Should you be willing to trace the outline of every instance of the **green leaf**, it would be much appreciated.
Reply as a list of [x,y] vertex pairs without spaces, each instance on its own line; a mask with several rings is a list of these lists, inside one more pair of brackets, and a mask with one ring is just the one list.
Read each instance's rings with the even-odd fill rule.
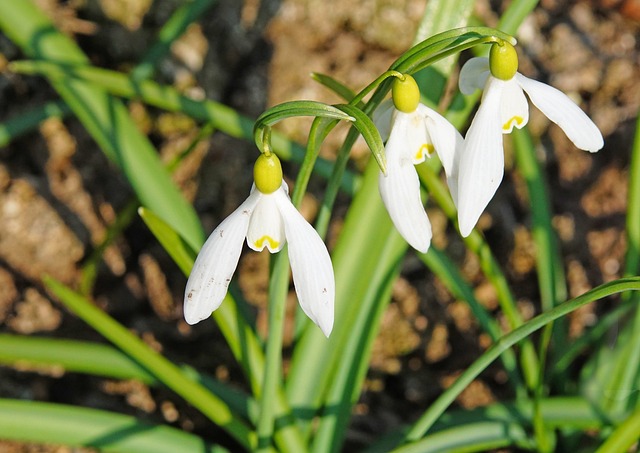
[[0,399],[0,439],[96,448],[103,452],[160,453],[188,452],[193,453],[220,453],[228,451],[220,447],[209,445],[202,439],[196,436],[171,427],[146,423],[132,417],[100,410],[40,402],[4,399]]
[[[27,371],[49,370],[82,373],[118,379],[134,379],[150,385],[162,384],[157,378],[139,363],[120,351],[107,345],[83,341],[4,334],[0,334],[0,363],[15,366]],[[221,398],[243,417],[249,419],[255,411],[252,401],[245,394],[183,365],[183,371],[198,381]]]
[[640,277],[621,279],[601,285],[580,296],[562,303],[553,309],[534,318],[504,336],[492,346],[458,377],[454,384],[445,391],[430,407],[414,425],[406,437],[407,441],[417,441],[428,431],[438,418],[463,390],[503,352],[546,325],[568,314],[585,305],[620,292],[640,290]]
[[139,207],[138,213],[149,229],[185,275],[189,275],[196,257],[196,252],[182,238],[176,231],[169,227],[169,225],[147,208]]
[[324,74],[312,72],[312,78],[332,91],[348,102],[350,102],[356,95],[356,93],[346,86],[332,77]]

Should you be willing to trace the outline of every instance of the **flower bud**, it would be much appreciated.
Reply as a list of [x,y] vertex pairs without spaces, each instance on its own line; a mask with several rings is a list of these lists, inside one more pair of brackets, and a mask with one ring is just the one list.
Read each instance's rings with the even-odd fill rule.
[[415,80],[412,76],[405,74],[403,79],[395,78],[392,88],[392,97],[395,108],[400,111],[406,113],[411,113],[416,110],[420,101],[420,92],[417,84]]
[[264,194],[269,194],[274,192],[281,187],[283,178],[282,168],[278,157],[272,153],[268,155],[262,153],[256,161],[254,167],[254,180],[257,189]]
[[518,58],[516,50],[510,43],[504,41],[501,43],[494,43],[491,48],[490,52],[489,61],[490,70],[493,77],[506,81],[512,79],[516,74],[518,67]]

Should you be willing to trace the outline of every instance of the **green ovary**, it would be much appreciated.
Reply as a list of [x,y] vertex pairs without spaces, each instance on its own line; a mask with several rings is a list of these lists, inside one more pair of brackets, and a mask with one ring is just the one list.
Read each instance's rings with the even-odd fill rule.
[[392,97],[395,108],[400,111],[406,113],[413,113],[417,108],[420,101],[420,92],[417,84],[414,78],[409,75],[405,74],[404,79],[396,78],[394,81],[392,88]]
[[507,42],[493,44],[490,51],[489,60],[490,69],[492,76],[498,79],[507,81],[512,79],[515,75],[518,69],[518,57],[515,48]]
[[279,160],[275,154],[261,154],[256,161],[254,167],[254,179],[256,187],[262,194],[269,194],[274,192],[281,187],[283,178],[282,168]]

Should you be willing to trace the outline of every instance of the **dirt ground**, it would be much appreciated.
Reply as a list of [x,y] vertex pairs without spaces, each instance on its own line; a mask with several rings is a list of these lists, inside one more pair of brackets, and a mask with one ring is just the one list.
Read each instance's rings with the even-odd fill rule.
[[[586,110],[605,135],[605,148],[594,155],[576,150],[560,130],[533,108],[529,127],[545,146],[541,153],[552,193],[553,220],[559,234],[571,297],[622,275],[625,248],[624,227],[627,193],[627,172],[635,122],[640,104],[640,4],[639,0],[543,1],[518,31],[521,71],[566,92]],[[410,44],[425,6],[422,0],[262,0],[221,0],[196,24],[192,25],[157,71],[156,81],[174,84],[189,94],[219,100],[254,118],[269,106],[295,98],[337,102],[336,98],[308,76],[311,71],[330,74],[357,90],[372,81]],[[116,218],[134,199],[130,188],[75,119],[48,119],[36,130],[0,149],[0,332],[102,341],[97,334],[50,299],[43,289],[40,277],[46,273],[72,286],[82,282],[82,270]],[[411,262],[396,286],[375,347],[365,393],[357,406],[347,440],[351,446],[363,446],[382,432],[413,420],[487,345],[465,303],[454,299],[430,273]],[[181,309],[185,278],[135,216],[124,232],[107,250],[97,272],[93,293],[96,303],[170,358],[241,385],[242,379],[212,322],[189,327],[183,320]],[[219,435],[202,418],[167,391],[148,388],[136,382],[119,382],[87,376],[1,367],[0,396],[104,408],[178,426],[212,439]],[[95,65],[125,71],[133,67],[179,2],[175,0],[39,0],[58,26],[75,37]],[[209,232],[243,200],[251,183],[251,166],[257,152],[253,146],[216,133],[201,143],[177,171],[174,178],[195,206]],[[507,272],[525,317],[532,317],[538,308],[534,253],[523,179],[510,170],[480,224]],[[199,130],[190,119],[133,103],[129,107],[140,128],[148,133],[167,162],[194,139]],[[57,97],[43,79],[4,73],[0,73],[0,122]],[[496,295],[485,281],[473,256],[466,255],[458,239],[445,235],[446,219],[435,207],[428,212],[435,228],[434,243],[456,255],[483,305],[497,311]],[[262,320],[264,313],[268,255],[248,253],[241,259],[239,284]],[[496,367],[472,384],[456,403],[468,409],[500,399],[504,373]],[[571,331],[574,336],[595,320],[603,308],[593,304],[571,318]],[[507,2],[478,0],[475,13],[493,25]],[[0,442],[0,452],[64,452],[72,449]],[[5,37],[0,34],[0,69],[21,54]],[[291,136],[303,141],[308,123],[291,121],[282,128]],[[322,152],[329,158],[340,136],[336,133]],[[308,195],[304,209],[313,212],[317,201]],[[367,150],[357,147],[353,157],[360,162]],[[507,169],[513,167],[513,157],[507,148]],[[335,223],[345,207],[338,207]]]

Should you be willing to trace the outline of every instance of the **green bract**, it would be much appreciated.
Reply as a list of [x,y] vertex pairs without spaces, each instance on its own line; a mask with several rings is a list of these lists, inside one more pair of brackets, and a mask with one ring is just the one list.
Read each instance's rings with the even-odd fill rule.
[[518,68],[518,57],[514,46],[507,42],[493,44],[491,47],[489,59],[490,70],[492,75],[497,78],[503,80],[511,80],[515,75]]

